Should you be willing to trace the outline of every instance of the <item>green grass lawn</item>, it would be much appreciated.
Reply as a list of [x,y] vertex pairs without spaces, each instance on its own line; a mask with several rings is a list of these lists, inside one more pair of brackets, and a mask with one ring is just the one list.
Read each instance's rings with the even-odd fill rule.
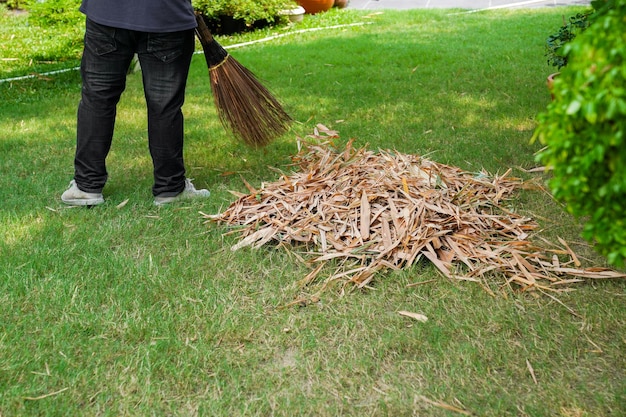
[[[294,34],[232,51],[233,56],[250,69],[279,96],[296,121],[292,131],[263,150],[249,149],[231,139],[219,124],[213,107],[204,57],[194,56],[185,107],[187,169],[197,186],[211,188],[212,198],[157,208],[151,203],[152,172],[147,146],[145,109],[140,74],[131,74],[119,108],[104,205],[89,209],[64,207],[59,198],[72,177],[76,110],[81,90],[77,71],[0,85],[0,416],[104,415],[109,416],[294,416],[617,416],[626,414],[626,282],[598,281],[580,284],[554,298],[502,289],[494,298],[474,283],[447,280],[425,261],[410,269],[378,275],[370,289],[341,296],[332,290],[310,306],[282,308],[302,291],[295,283],[310,271],[296,257],[278,247],[229,251],[236,238],[221,226],[206,223],[200,213],[219,213],[235,199],[229,190],[246,192],[241,176],[255,186],[278,178],[273,166],[286,170],[296,150],[296,137],[310,134],[318,122],[341,132],[340,144],[356,137],[356,145],[427,155],[433,160],[470,170],[507,171],[529,178],[537,146],[529,144],[537,115],[549,101],[544,79],[551,71],[543,57],[543,41],[574,9],[550,8],[455,15],[445,10],[386,11],[381,14],[347,10],[309,17],[299,28],[361,22],[365,25]],[[603,263],[579,237],[581,226],[544,192],[528,190],[511,202],[511,208],[539,219],[545,239],[564,237],[589,265]],[[29,73],[28,46],[21,46],[20,61],[2,69],[8,77]],[[294,32],[299,27],[219,39],[226,45],[272,33]],[[36,71],[75,65],[75,58],[40,64]],[[430,320],[421,324],[397,313],[404,310],[425,314]],[[3,35],[13,21],[3,15]]]

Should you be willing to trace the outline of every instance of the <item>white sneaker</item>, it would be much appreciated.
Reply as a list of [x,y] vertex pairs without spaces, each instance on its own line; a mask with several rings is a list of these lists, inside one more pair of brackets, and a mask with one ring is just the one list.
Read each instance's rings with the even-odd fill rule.
[[185,188],[182,192],[175,196],[168,197],[164,197],[156,196],[154,199],[154,204],[158,206],[185,199],[200,198],[205,198],[210,196],[210,191],[206,189],[196,189],[190,179],[185,179]]
[[61,199],[63,203],[74,206],[91,206],[98,205],[104,203],[104,199],[102,193],[91,193],[85,192],[79,189],[75,181],[76,180],[72,180],[67,190],[62,194]]

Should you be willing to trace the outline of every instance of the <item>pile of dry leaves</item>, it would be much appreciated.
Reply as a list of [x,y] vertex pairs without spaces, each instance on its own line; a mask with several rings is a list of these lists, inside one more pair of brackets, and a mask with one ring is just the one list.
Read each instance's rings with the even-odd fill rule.
[[[231,250],[247,246],[258,247],[270,242],[277,242],[291,249],[303,249],[313,269],[302,281],[303,285],[322,283],[321,289],[338,280],[344,284],[353,283],[357,287],[366,286],[380,270],[409,267],[423,258],[429,259],[446,277],[478,282],[490,291],[487,280],[500,279],[503,285],[515,286],[519,289],[558,290],[586,278],[619,278],[625,276],[605,268],[583,268],[575,254],[562,239],[558,245],[538,246],[530,241],[530,234],[539,227],[531,218],[517,214],[502,206],[502,202],[523,185],[521,179],[510,177],[510,170],[501,176],[494,176],[485,172],[471,173],[418,156],[386,151],[373,152],[365,149],[354,149],[350,141],[342,152],[333,151],[327,143],[307,145],[293,160],[300,169],[295,173],[283,176],[276,182],[264,184],[257,190],[248,185],[250,193],[239,197],[226,211],[217,215],[203,215],[210,220],[235,225],[242,238]],[[320,126],[313,137],[319,139],[322,132],[331,138],[335,133]]]

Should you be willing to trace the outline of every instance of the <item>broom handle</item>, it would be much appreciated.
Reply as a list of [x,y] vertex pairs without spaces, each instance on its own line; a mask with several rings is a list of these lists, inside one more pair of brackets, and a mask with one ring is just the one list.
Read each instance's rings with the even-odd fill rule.
[[212,35],[204,20],[203,16],[199,13],[196,13],[196,18],[197,24],[196,33],[201,42],[205,46],[209,44],[214,40]]
[[205,22],[201,14],[197,13],[196,16],[197,26],[195,30],[196,34],[202,45],[209,70],[215,69],[223,64],[229,56],[228,52],[215,40]]

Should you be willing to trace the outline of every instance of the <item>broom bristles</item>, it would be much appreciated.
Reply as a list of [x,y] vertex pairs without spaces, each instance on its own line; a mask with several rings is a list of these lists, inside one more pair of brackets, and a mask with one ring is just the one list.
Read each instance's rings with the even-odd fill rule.
[[279,102],[264,85],[259,82],[253,73],[238,62],[213,38],[201,15],[197,15],[198,27],[196,31],[202,45],[209,70],[211,88],[213,92],[214,100],[222,125],[249,146],[258,147],[267,145],[273,140],[287,132],[292,121]]
[[219,117],[223,125],[227,126],[234,134],[248,145],[257,147],[267,145],[274,139],[284,134],[288,131],[292,120],[272,93],[256,79],[253,73],[229,55],[221,65],[210,69],[210,78],[215,102]]

